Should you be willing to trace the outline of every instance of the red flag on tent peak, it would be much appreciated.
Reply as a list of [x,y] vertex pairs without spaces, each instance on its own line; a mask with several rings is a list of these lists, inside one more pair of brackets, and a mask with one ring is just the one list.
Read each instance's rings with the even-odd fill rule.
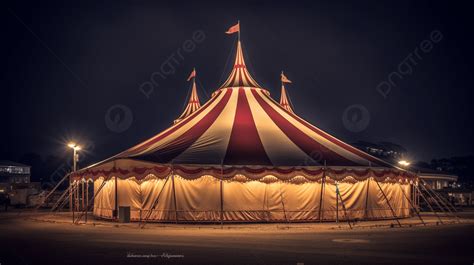
[[292,81],[287,78],[282,71],[281,76],[281,82],[284,83],[292,83]]
[[189,81],[196,76],[196,71],[194,68],[187,80],[188,81]]
[[229,28],[225,33],[228,34],[232,34],[240,31],[240,23],[238,22],[237,24]]

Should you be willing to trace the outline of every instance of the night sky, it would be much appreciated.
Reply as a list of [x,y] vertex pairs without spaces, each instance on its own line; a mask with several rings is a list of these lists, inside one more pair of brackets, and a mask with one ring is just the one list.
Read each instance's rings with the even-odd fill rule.
[[[460,4],[435,4],[430,1],[386,2],[360,3],[356,1],[334,4],[288,1],[283,3],[249,4],[233,1],[217,4],[187,4],[176,1],[167,4],[157,1],[67,6],[63,3],[29,3],[21,1],[4,7],[2,11],[2,37],[3,67],[1,83],[1,159],[16,160],[24,153],[33,152],[46,156],[69,154],[64,144],[73,138],[86,145],[88,153],[83,165],[106,158],[146,139],[166,128],[180,115],[191,84],[185,81],[194,66],[198,71],[198,94],[204,102],[226,77],[231,65],[237,36],[223,33],[240,18],[243,45],[248,67],[258,82],[269,90],[275,99],[279,99],[280,89],[279,76],[281,69],[293,83],[287,86],[296,113],[320,128],[349,143],[361,140],[373,142],[388,141],[399,144],[408,149],[411,159],[428,161],[435,158],[472,154],[474,127],[472,120],[473,78],[471,67],[474,58],[471,8]],[[152,93],[146,96],[141,89],[160,73]],[[174,58],[172,73],[163,74],[162,65],[169,61],[170,56]],[[356,127],[343,123],[347,117],[361,126]],[[365,111],[354,112],[347,108],[353,105]],[[195,34],[203,34],[203,38],[196,40]]]

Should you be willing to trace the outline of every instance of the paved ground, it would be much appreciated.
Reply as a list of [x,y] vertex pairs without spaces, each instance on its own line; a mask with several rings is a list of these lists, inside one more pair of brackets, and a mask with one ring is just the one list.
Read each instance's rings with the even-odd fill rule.
[[[19,264],[163,264],[253,264],[262,265],[285,264],[457,264],[474,264],[474,225],[472,220],[464,220],[463,224],[435,225],[436,218],[425,216],[431,223],[427,227],[418,226],[398,228],[382,227],[374,227],[374,223],[387,226],[389,222],[358,224],[356,229],[351,230],[344,226],[339,227],[334,224],[292,224],[288,230],[288,225],[284,224],[224,226],[222,230],[220,226],[166,225],[148,225],[143,229],[138,229],[136,224],[116,227],[110,223],[96,221],[94,225],[74,225],[66,223],[67,217],[58,217],[59,223],[44,222],[49,219],[43,216],[30,216],[11,214],[0,214],[0,265]],[[411,220],[402,220],[403,224]]]

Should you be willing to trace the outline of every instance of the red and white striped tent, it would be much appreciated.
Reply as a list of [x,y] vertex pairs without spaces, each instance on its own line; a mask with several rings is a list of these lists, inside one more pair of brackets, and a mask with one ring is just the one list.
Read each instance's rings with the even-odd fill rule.
[[[294,113],[290,107],[283,85],[280,103],[276,102],[267,90],[258,84],[248,71],[242,51],[242,43],[238,40],[234,65],[228,78],[205,104],[200,105],[194,81],[188,105],[183,113],[172,126],[147,140],[106,160],[78,171],[74,179],[95,179],[96,191],[104,186],[103,194],[95,198],[94,213],[102,217],[113,217],[113,210],[121,204],[132,204],[132,218],[142,219],[145,211],[154,220],[217,221],[275,221],[287,219],[308,221],[321,218],[321,210],[327,219],[334,219],[334,208],[332,213],[323,212],[333,208],[338,197],[326,198],[325,203],[334,204],[323,209],[323,190],[335,190],[337,181],[342,194],[343,185],[348,185],[345,193],[347,204],[351,201],[356,207],[346,206],[358,218],[387,218],[392,216],[377,190],[373,190],[374,202],[380,211],[369,216],[366,209],[357,209],[368,203],[369,190],[377,186],[369,187],[370,181],[391,182],[398,183],[396,188],[410,194],[409,180],[415,176],[351,146],[316,127]],[[391,196],[399,217],[409,215],[407,204],[400,192],[387,186],[387,194]],[[283,209],[285,217],[281,215],[280,203],[269,189],[273,183],[280,183],[279,190],[286,189],[286,198],[288,207],[293,203],[294,209]],[[158,194],[158,187],[166,191],[165,185],[170,186],[168,196],[175,198],[168,202],[162,197],[153,202],[161,205],[161,213],[154,212],[150,199]],[[272,214],[261,214],[270,211],[265,207],[257,210],[245,208],[245,204],[258,206],[262,201],[274,204]],[[231,196],[228,186],[235,182],[241,183],[245,186],[235,187]],[[310,191],[305,184],[316,185]],[[149,187],[151,177],[156,183]],[[120,192],[117,200],[112,194]],[[171,175],[172,185],[166,182]],[[264,185],[256,188],[254,182]]]

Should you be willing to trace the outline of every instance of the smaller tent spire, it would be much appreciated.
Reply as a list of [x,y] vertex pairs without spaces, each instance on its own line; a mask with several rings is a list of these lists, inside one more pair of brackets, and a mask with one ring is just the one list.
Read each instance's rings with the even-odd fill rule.
[[280,104],[283,108],[289,112],[294,113],[294,112],[290,104],[289,98],[287,94],[286,89],[284,85],[286,83],[292,83],[284,74],[282,70],[281,75],[281,91]]
[[180,117],[174,121],[175,124],[187,117],[193,113],[198,109],[201,107],[200,101],[197,92],[196,84],[195,80],[196,76],[196,71],[194,68],[188,79],[189,82],[192,78],[192,87],[191,94],[187,103],[186,107]]

